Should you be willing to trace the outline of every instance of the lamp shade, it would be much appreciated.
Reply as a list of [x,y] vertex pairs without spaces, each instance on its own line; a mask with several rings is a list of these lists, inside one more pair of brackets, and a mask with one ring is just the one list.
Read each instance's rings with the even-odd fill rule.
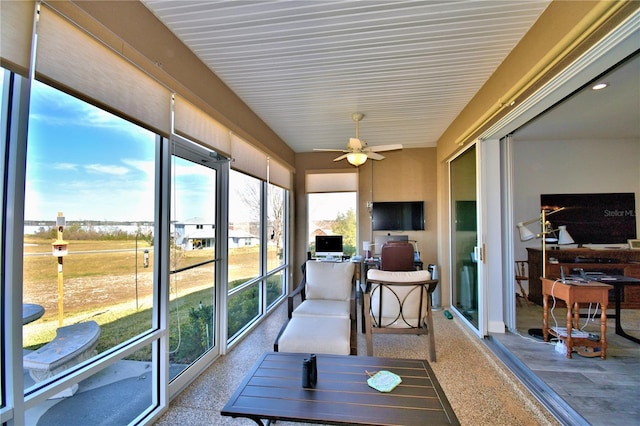
[[516,224],[520,234],[520,240],[523,241],[527,241],[532,239],[536,237],[536,235],[529,230],[521,221],[520,223]]
[[347,154],[347,161],[351,164],[357,167],[363,164],[367,161],[367,156],[365,153],[359,152],[355,152]]
[[569,233],[566,228],[566,225],[561,225],[559,226],[558,227],[558,244],[572,244],[575,242],[574,240]]

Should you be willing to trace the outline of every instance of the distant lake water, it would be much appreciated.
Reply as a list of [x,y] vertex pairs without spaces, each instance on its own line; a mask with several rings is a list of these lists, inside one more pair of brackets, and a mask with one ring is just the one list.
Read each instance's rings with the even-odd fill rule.
[[[133,225],[127,224],[117,225],[111,224],[113,225],[104,225],[82,226],[81,229],[88,230],[92,229],[98,232],[106,232],[116,230],[120,230],[130,234],[135,234],[138,229],[145,233],[153,230],[153,225]],[[34,234],[38,232],[40,228],[49,229],[54,226],[42,225],[24,225],[24,235]]]

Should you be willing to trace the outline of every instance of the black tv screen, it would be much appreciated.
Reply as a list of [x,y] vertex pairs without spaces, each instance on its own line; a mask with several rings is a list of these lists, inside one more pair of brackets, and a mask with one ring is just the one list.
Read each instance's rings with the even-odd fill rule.
[[372,228],[374,231],[393,230],[425,230],[424,209],[424,201],[411,201],[409,202],[374,202],[372,206]]
[[546,217],[555,230],[559,225],[566,225],[568,231],[577,244],[615,244],[626,243],[630,239],[636,239],[636,221],[637,213],[635,205],[635,193],[586,193],[584,194],[544,194],[540,195],[541,207],[550,210],[563,207],[566,209]]

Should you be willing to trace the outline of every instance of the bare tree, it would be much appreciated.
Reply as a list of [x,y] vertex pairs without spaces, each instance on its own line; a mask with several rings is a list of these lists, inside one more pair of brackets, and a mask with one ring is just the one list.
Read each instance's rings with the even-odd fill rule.
[[[284,211],[285,207],[284,198],[285,190],[269,183],[267,186],[267,201],[266,205],[267,211],[267,234],[268,239],[276,244],[276,248],[279,253],[282,246],[282,241],[284,229]],[[261,208],[261,185],[256,185],[251,182],[246,182],[248,183],[236,186],[235,194],[238,198],[243,206],[249,214],[251,218],[256,218],[259,223]]]

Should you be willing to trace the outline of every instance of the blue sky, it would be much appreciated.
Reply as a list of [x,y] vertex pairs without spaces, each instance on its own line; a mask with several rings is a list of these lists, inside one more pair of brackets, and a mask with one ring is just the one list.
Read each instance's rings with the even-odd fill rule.
[[[30,108],[28,143],[25,220],[54,220],[58,212],[63,212],[67,220],[88,220],[144,221],[153,220],[154,208],[154,184],[155,134],[106,112],[36,81],[33,86]],[[178,194],[189,198],[181,201],[177,219],[185,219],[196,216],[202,216],[204,210],[211,210],[211,201],[195,195],[195,188],[211,179],[202,174],[201,166],[189,167],[190,163],[183,162],[177,168],[180,179],[175,182],[179,190]],[[188,188],[181,185],[182,179],[190,181]]]
[[[70,220],[153,221],[155,187],[154,189],[155,134],[116,116],[34,80],[31,96],[28,142],[25,208],[25,220],[54,220],[60,211]],[[215,181],[214,173],[208,168],[180,159],[174,160],[174,177],[172,183],[176,190],[172,196],[172,209],[177,220],[199,217],[214,222],[214,194],[211,190]],[[355,207],[356,193],[332,194],[329,199],[319,195],[317,203],[311,203],[309,213],[311,220],[333,220],[339,213]],[[232,202],[230,216],[240,221],[247,219],[245,209]]]

